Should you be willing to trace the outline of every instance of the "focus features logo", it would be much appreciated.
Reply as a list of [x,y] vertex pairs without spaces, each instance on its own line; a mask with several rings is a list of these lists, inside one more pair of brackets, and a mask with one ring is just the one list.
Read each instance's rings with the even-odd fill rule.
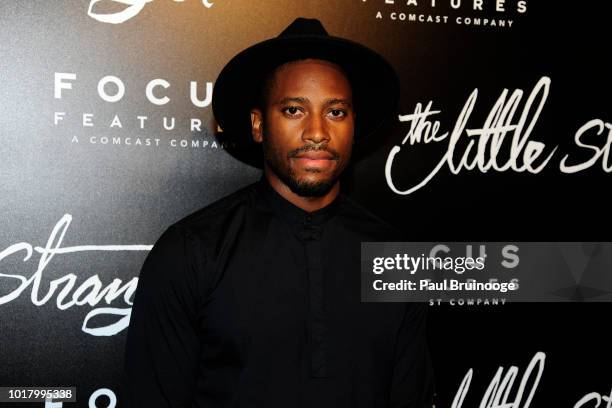
[[[177,118],[172,111],[159,117],[150,117],[150,113],[142,112],[134,114],[131,106],[123,106],[111,114],[95,112],[93,110],[74,112],[64,107],[60,108],[56,107],[53,113],[53,123],[55,127],[65,129],[79,128],[83,130],[93,129],[99,134],[86,136],[87,143],[104,145],[145,146],[159,147],[165,145],[172,147],[195,148],[226,148],[229,142],[220,142],[203,138],[194,139],[193,137],[210,136],[210,130],[201,118]],[[130,86],[117,76],[107,75],[99,79],[96,86],[79,86],[76,73],[66,72],[54,72],[54,99],[74,104],[75,97],[81,101],[83,88],[95,92],[103,104],[114,104],[124,100],[126,93],[131,91]],[[144,99],[155,108],[167,106],[171,101],[168,91],[172,83],[162,78],[156,78],[148,81],[142,90]],[[197,108],[207,108],[212,101],[213,82],[206,82],[204,86],[196,81],[190,81],[188,92],[191,105]],[[190,136],[168,139],[164,135],[172,135],[177,132],[189,132]],[[79,137],[73,134],[70,142],[76,144],[80,142]],[[100,105],[100,110],[107,111]],[[142,136],[146,131],[149,136]]]
[[376,20],[388,20],[406,23],[415,23],[452,24],[456,25],[501,28],[511,28],[515,23],[515,19],[520,15],[524,15],[527,11],[527,0],[521,0],[510,1],[504,0],[429,0],[425,1],[411,0],[381,0],[375,14]]

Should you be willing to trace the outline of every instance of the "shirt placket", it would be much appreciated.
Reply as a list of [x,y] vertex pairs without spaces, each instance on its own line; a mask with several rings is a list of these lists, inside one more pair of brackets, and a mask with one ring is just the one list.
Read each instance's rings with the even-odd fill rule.
[[301,236],[304,247],[306,260],[306,268],[309,285],[309,304],[308,329],[311,358],[311,377],[318,378],[328,377],[327,348],[327,338],[325,316],[325,300],[324,293],[321,237],[322,227],[314,223],[311,216],[307,215],[302,224]]

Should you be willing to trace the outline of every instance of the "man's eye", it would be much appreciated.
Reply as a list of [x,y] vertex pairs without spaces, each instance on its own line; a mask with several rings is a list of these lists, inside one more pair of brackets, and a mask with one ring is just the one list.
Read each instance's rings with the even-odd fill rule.
[[282,109],[282,112],[288,114],[289,116],[293,116],[297,115],[300,111],[300,109],[299,107],[289,106],[291,107],[286,107]]
[[335,118],[340,118],[346,116],[346,111],[345,111],[341,109],[332,109],[331,111],[330,109],[330,114]]

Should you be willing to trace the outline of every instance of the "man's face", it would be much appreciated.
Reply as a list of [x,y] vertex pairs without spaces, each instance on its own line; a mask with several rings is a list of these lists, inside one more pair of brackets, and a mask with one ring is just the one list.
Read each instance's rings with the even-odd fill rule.
[[322,196],[329,192],[350,160],[354,134],[355,115],[350,84],[343,72],[338,66],[328,61],[315,59],[305,59],[284,64],[276,69],[265,99],[265,110],[253,109],[251,113],[252,130],[254,141],[263,143],[265,166],[296,194],[307,197]]

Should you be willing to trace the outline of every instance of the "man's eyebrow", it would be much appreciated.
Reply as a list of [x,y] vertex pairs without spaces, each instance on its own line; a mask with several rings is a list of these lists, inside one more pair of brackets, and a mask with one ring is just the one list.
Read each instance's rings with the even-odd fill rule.
[[352,107],[352,103],[350,99],[337,98],[333,98],[328,100],[327,100],[324,105],[324,106],[328,107],[327,106],[339,104],[346,105],[349,107]]
[[285,97],[275,103],[279,105],[290,103],[289,102],[303,103],[307,103],[310,102],[308,98],[300,97]]
[[[281,105],[286,104],[290,102],[300,103],[304,104],[305,103],[310,103],[310,99],[303,97],[284,97],[275,104]],[[352,107],[352,103],[350,99],[338,98],[332,98],[325,101],[324,106],[326,107],[331,105],[342,104],[347,106]]]

